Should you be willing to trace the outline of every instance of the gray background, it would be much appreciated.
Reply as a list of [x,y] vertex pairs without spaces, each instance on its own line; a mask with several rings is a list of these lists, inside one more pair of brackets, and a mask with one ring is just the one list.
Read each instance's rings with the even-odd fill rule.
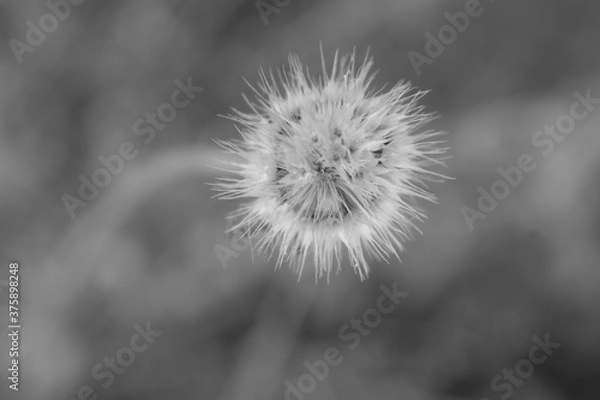
[[[578,123],[573,132],[546,157],[530,143],[533,135],[568,111],[575,91],[600,97],[600,3],[572,0],[482,1],[484,12],[418,75],[406,55],[411,49],[423,53],[426,31],[436,33],[446,22],[443,13],[463,10],[467,1],[377,0],[293,0],[264,23],[253,1],[92,1],[72,7],[70,15],[19,63],[9,45],[11,39],[24,40],[28,21],[37,22],[49,9],[44,1],[0,1],[0,7],[0,161],[0,279],[7,280],[6,266],[11,259],[21,262],[22,369],[20,393],[9,392],[3,372],[0,399],[72,399],[83,384],[93,387],[100,399],[283,399],[285,379],[295,382],[306,370],[302,363],[319,359],[330,346],[342,349],[344,358],[306,399],[500,399],[490,386],[492,378],[528,355],[535,336],[548,335],[562,346],[513,392],[511,399],[599,399],[600,363],[600,188],[600,109]],[[341,274],[315,284],[310,265],[300,281],[287,267],[274,272],[274,263],[244,250],[224,268],[215,254],[215,245],[231,246],[224,216],[238,204],[215,200],[205,183],[214,180],[214,172],[204,166],[221,156],[211,139],[238,137],[232,123],[216,116],[244,106],[241,92],[250,92],[242,78],[256,82],[259,68],[279,68],[293,51],[316,73],[320,69],[319,42],[330,60],[336,48],[348,53],[355,45],[361,58],[370,45],[377,69],[376,86],[407,79],[430,93],[422,102],[441,116],[429,127],[447,131],[452,158],[447,172],[457,180],[431,186],[440,204],[424,204],[429,218],[401,258],[388,265],[371,260],[371,278],[362,284],[346,263]],[[120,145],[129,140],[140,151],[86,208],[71,218],[60,196],[78,194],[80,174],[89,177],[101,166],[97,157],[117,154]],[[511,167],[526,152],[539,163],[492,213],[469,230],[460,210],[464,206],[476,207],[479,186],[488,190],[500,177],[496,169]],[[132,129],[136,120],[171,98],[175,81],[189,78],[204,90],[150,143],[144,144]],[[351,351],[338,335],[339,328],[375,305],[382,285],[395,283],[410,295]],[[137,323],[163,332],[108,389],[91,376],[94,366],[129,343]],[[2,334],[0,368],[7,371],[6,334]],[[2,288],[2,333],[6,327],[6,286]]]

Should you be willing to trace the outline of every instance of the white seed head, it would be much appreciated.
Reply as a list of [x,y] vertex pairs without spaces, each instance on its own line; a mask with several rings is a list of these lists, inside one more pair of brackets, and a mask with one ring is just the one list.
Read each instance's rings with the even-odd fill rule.
[[309,254],[313,257],[316,278],[330,274],[335,259],[339,272],[345,247],[353,267],[363,281],[368,276],[369,268],[364,253],[386,260],[403,249],[402,243],[409,239],[417,221],[425,217],[416,205],[417,198],[435,202],[435,197],[427,191],[423,181],[444,176],[428,170],[429,166],[444,163],[440,157],[447,149],[440,146],[442,142],[429,140],[442,133],[419,130],[434,117],[416,103],[425,93],[414,89],[408,82],[400,82],[386,92],[372,90],[371,58],[367,55],[363,63],[355,69],[355,52],[340,58],[336,51],[332,69],[328,74],[323,57],[323,75],[316,83],[303,67],[297,56],[289,56],[289,70],[278,72],[279,84],[271,72],[268,78],[261,70],[258,89],[250,86],[257,96],[255,101],[246,100],[253,112],[246,113],[235,110],[229,118],[241,125],[241,139],[227,142],[217,141],[227,152],[242,157],[242,163],[229,163],[229,170],[236,178],[221,178],[214,186],[218,197],[229,199],[250,199],[230,216],[237,220],[232,229],[241,230],[251,239],[257,239],[256,248],[260,251],[278,249],[277,268],[285,261],[300,274]]

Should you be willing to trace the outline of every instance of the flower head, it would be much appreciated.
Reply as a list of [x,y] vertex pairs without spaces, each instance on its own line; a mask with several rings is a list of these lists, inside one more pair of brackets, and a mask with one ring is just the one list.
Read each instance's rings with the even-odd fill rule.
[[250,199],[232,215],[238,221],[231,229],[241,229],[252,239],[257,238],[257,250],[278,250],[277,268],[285,261],[301,274],[308,255],[312,255],[317,279],[326,273],[328,278],[335,262],[339,272],[345,247],[351,264],[362,280],[368,276],[369,268],[365,253],[385,260],[403,250],[403,242],[409,239],[417,221],[425,217],[416,205],[417,198],[435,202],[435,197],[425,190],[423,180],[444,176],[428,170],[429,166],[443,163],[440,157],[446,150],[438,141],[430,140],[441,133],[419,130],[434,117],[416,103],[425,93],[413,89],[409,83],[401,82],[386,92],[372,90],[372,60],[367,54],[362,65],[355,67],[355,53],[339,58],[336,51],[331,72],[327,71],[323,57],[323,75],[316,81],[305,71],[297,56],[289,56],[289,70],[279,72],[279,84],[271,72],[268,78],[261,70],[258,88],[251,87],[257,97],[255,101],[246,100],[252,112],[246,113],[234,109],[235,114],[228,117],[241,125],[241,139],[218,143],[230,153],[242,157],[243,163],[229,163],[228,171],[236,174],[236,178],[222,178],[215,185],[219,197],[227,199]]

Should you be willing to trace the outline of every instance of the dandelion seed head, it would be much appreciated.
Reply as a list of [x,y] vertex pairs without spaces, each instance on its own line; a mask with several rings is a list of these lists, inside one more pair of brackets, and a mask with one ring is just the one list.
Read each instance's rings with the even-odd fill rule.
[[261,71],[258,89],[250,85],[256,96],[254,101],[246,100],[252,112],[235,111],[229,118],[240,126],[241,139],[219,143],[227,152],[240,156],[243,162],[229,164],[229,170],[236,178],[223,178],[214,186],[221,198],[250,200],[231,215],[239,220],[232,229],[242,228],[251,239],[257,239],[256,250],[278,252],[277,266],[287,263],[300,274],[309,256],[313,259],[316,277],[329,276],[334,264],[339,272],[343,256],[346,251],[351,264],[362,280],[368,276],[369,270],[366,255],[387,260],[392,254],[397,256],[419,221],[425,217],[416,204],[418,199],[435,201],[435,197],[426,190],[423,181],[445,177],[429,170],[429,166],[443,165],[442,156],[447,149],[440,147],[440,141],[431,141],[441,133],[419,130],[434,117],[417,104],[424,93],[414,89],[408,82],[400,82],[387,91],[372,89],[372,59],[367,55],[360,67],[355,64],[355,52],[340,58],[336,52],[331,70],[326,70],[324,57],[322,76],[316,82],[295,56],[290,56],[288,70],[278,72],[279,81]]

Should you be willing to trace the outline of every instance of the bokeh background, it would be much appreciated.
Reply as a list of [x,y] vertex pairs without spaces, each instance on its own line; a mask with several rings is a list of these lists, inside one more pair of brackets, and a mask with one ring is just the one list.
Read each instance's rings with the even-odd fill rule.
[[[330,346],[342,350],[343,358],[305,399],[501,399],[490,385],[494,377],[529,355],[535,334],[562,345],[510,394],[512,399],[600,399],[600,110],[594,111],[546,157],[530,143],[534,134],[570,110],[575,90],[600,98],[600,3],[581,0],[481,1],[484,12],[418,75],[406,55],[411,50],[424,53],[426,31],[436,34],[445,23],[444,14],[464,10],[466,1],[400,0],[291,0],[263,20],[254,0],[211,0],[88,0],[72,7],[69,15],[19,62],[9,44],[13,38],[24,42],[29,20],[35,23],[50,10],[46,1],[0,1],[0,210],[1,280],[6,281],[9,260],[21,262],[21,384],[19,394],[7,389],[6,284],[1,282],[1,399],[76,399],[79,388],[90,385],[99,399],[284,399],[285,381],[296,382],[307,370],[303,362],[321,359]],[[310,270],[299,279],[285,267],[274,272],[274,262],[245,250],[220,263],[215,248],[233,248],[224,216],[238,204],[216,200],[206,183],[215,180],[215,171],[205,166],[222,157],[212,139],[237,137],[233,123],[217,116],[235,107],[245,109],[241,93],[250,93],[242,77],[257,82],[259,67],[280,68],[292,51],[316,73],[320,68],[319,43],[329,61],[336,49],[363,57],[368,47],[375,59],[377,87],[405,79],[430,92],[422,102],[441,116],[429,127],[446,131],[452,158],[445,172],[457,179],[432,186],[440,204],[423,204],[429,217],[401,257],[389,265],[372,260],[371,278],[362,284],[347,263],[340,274],[316,283]],[[522,153],[531,154],[539,165],[471,232],[461,212],[462,206],[476,207],[479,187],[487,189],[500,177],[496,169],[514,166]],[[88,178],[101,166],[98,157],[117,154],[122,143],[130,141],[139,152],[85,208],[78,208],[72,219],[61,198],[66,194],[78,197],[80,174]],[[410,293],[353,351],[339,337],[338,330],[376,304],[382,283]],[[149,144],[133,132],[136,121],[170,99],[176,80],[188,81],[203,89]],[[148,322],[161,333],[106,389],[91,373],[95,366],[129,344],[136,325]]]

